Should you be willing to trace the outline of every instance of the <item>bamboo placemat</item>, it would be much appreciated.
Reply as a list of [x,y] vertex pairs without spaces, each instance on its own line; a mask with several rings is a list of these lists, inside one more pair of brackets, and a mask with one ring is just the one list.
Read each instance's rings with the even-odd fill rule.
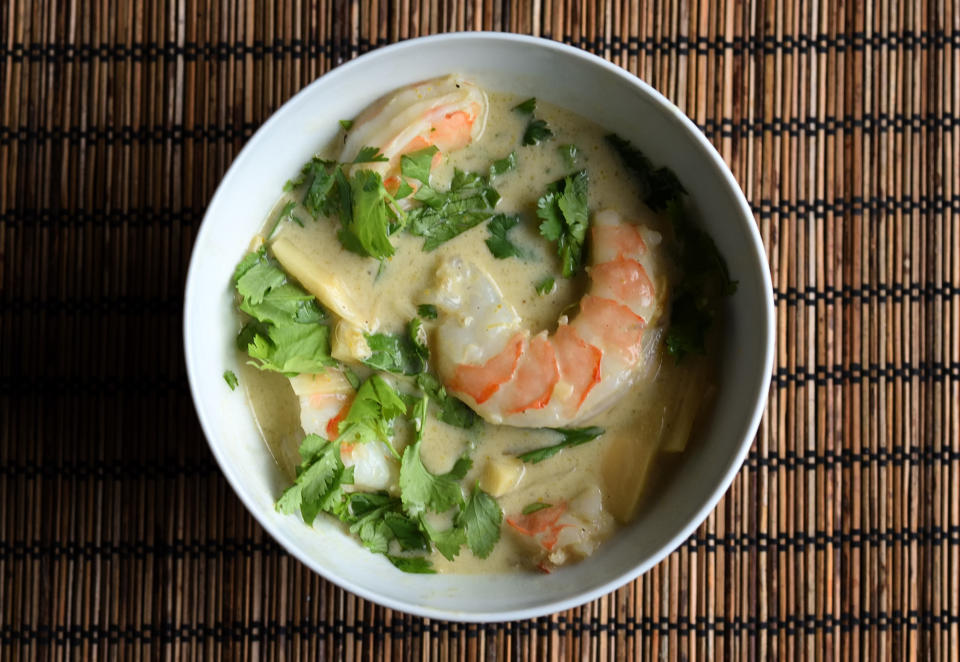
[[[182,2],[2,0],[0,12],[0,658],[447,658],[728,659],[956,659],[960,645],[960,178],[960,6],[946,2],[742,2],[701,0],[496,2],[283,0]],[[180,312],[187,259],[204,207],[236,152],[269,114],[309,81],[360,53],[400,39],[457,29],[509,30],[558,39],[600,54],[650,82],[693,118],[723,154],[752,204],[771,264],[778,319],[777,358],[767,411],[749,459],[721,504],[688,542],[643,578],[590,605],[534,621],[481,626],[423,620],[377,607],[325,583],[280,549],[246,513],[214,466],[192,410],[181,353]]]

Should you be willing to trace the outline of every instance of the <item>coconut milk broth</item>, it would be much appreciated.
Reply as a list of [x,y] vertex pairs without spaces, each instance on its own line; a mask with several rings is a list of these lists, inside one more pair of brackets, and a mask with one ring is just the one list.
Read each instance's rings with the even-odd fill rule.
[[[436,267],[444,257],[460,255],[492,273],[505,295],[527,322],[531,333],[556,327],[558,317],[575,305],[588,286],[585,276],[564,280],[555,247],[539,235],[536,202],[548,184],[572,171],[558,147],[572,143],[580,150],[575,169],[588,169],[590,210],[612,208],[657,230],[663,223],[640,202],[635,188],[604,141],[605,131],[582,117],[539,101],[534,114],[547,122],[555,138],[537,146],[519,146],[529,117],[511,110],[524,97],[490,93],[487,124],[481,138],[464,149],[445,156],[432,172],[433,183],[445,189],[455,169],[485,172],[492,161],[517,151],[517,168],[494,179],[493,184],[502,196],[497,211],[521,214],[522,222],[510,232],[510,239],[530,251],[529,259],[495,259],[484,242],[489,233],[484,222],[429,253],[422,252],[422,239],[402,232],[392,237],[397,252],[378,276],[379,262],[344,250],[336,236],[337,222],[326,219],[305,222],[304,227],[284,222],[277,236],[287,236],[317,262],[334,266],[352,290],[352,300],[362,303],[365,318],[378,331],[397,332],[413,317],[433,281]],[[667,403],[657,385],[675,368],[672,359],[662,360],[654,379],[637,383],[613,408],[580,425],[600,425],[607,432],[600,438],[536,464],[528,464],[517,488],[498,498],[506,518],[535,501],[553,502],[572,499],[593,484],[602,489],[604,506],[621,525],[634,517],[652,466],[660,462],[657,450]],[[489,459],[504,454],[511,456],[557,442],[554,433],[479,423],[472,431],[453,427],[429,417],[421,450],[424,463],[433,473],[445,473],[465,451],[469,451],[474,463],[463,484],[472,485]],[[262,435],[282,470],[293,480],[300,439],[298,403],[286,377],[244,366],[241,377]],[[500,542],[488,558],[480,561],[466,549],[451,563],[435,552],[431,559],[438,571],[469,572],[499,572],[530,568],[529,555],[520,536],[504,523]],[[554,292],[542,297],[533,286],[549,274],[557,280]],[[262,233],[268,232],[288,197],[284,195],[270,215]]]

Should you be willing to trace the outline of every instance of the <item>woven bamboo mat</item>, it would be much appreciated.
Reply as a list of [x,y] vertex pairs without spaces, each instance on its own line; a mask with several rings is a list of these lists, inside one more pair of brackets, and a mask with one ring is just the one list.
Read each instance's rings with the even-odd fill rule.
[[[512,2],[237,0],[184,2],[0,0],[0,658],[385,658],[788,659],[955,659],[960,648],[960,114],[960,6],[946,2],[741,2],[701,0]],[[779,327],[776,365],[766,414],[746,465],[715,512],[677,552],[636,582],[590,605],[534,621],[478,626],[424,620],[376,607],[324,582],[281,550],[246,513],[215,467],[192,411],[181,353],[180,313],[187,258],[205,206],[237,150],[274,109],[314,78],[362,52],[400,39],[457,29],[509,30],[555,38],[598,53],[652,83],[697,122],[727,160],[753,206],[771,264]]]

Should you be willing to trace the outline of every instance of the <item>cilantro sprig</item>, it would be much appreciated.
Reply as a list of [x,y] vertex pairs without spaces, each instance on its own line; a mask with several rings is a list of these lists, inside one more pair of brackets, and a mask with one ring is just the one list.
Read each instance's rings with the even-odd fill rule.
[[500,198],[499,193],[490,184],[488,178],[480,174],[467,172],[455,169],[448,191],[439,191],[424,183],[412,197],[423,204],[409,212],[408,230],[411,234],[424,238],[423,251],[430,251],[491,217]]
[[646,156],[621,137],[611,134],[605,138],[638,182],[644,202],[654,211],[663,212],[670,219],[675,240],[677,262],[681,275],[672,292],[670,324],[664,339],[668,350],[678,362],[688,355],[705,353],[707,332],[718,314],[723,298],[736,292],[737,282],[731,279],[726,263],[711,237],[691,220],[684,203],[685,190],[675,174],[665,167],[655,167]]
[[557,250],[562,262],[562,276],[569,278],[576,274],[582,266],[584,257],[583,248],[589,223],[588,198],[588,178],[585,169],[549,184],[545,194],[537,200],[537,215],[542,221],[539,227],[540,233],[549,240],[557,243]]
[[[406,225],[406,214],[397,201],[413,190],[409,186],[392,194],[387,189],[380,174],[373,170],[355,167],[355,164],[376,163],[388,160],[374,147],[362,147],[352,164],[342,164],[315,157],[304,165],[299,176],[285,185],[287,192],[302,190],[302,205],[314,219],[324,216],[339,218],[341,227],[337,235],[344,247],[353,252],[382,260],[393,255],[395,250],[389,237]],[[346,168],[352,173],[348,178]]]
[[[420,455],[428,401],[426,395],[413,406],[412,418],[416,431],[416,441],[404,450],[400,473],[401,497],[405,512],[419,521],[421,529],[447,559],[453,560],[464,543],[478,558],[486,558],[499,539],[503,513],[495,499],[475,485],[468,500],[464,500],[460,482],[471,466],[470,458],[460,458],[447,474],[433,474],[423,464]],[[429,512],[441,514],[455,510],[452,527],[442,530],[435,528],[425,515]]]
[[366,334],[366,339],[372,353],[363,363],[375,369],[405,375],[417,375],[426,369],[429,354],[423,322],[420,318],[414,318],[409,322],[405,333],[396,334],[386,333]]
[[256,252],[248,254],[237,267],[234,276],[236,290],[240,297],[239,309],[253,319],[242,328],[237,340],[238,347],[248,353],[252,360],[251,364],[262,370],[276,371],[286,374],[297,374],[305,372],[319,372],[336,361],[330,357],[330,328],[325,324],[326,316],[314,297],[295,284],[288,281],[286,275],[275,261],[262,248]]
[[[499,539],[503,514],[495,499],[475,485],[466,498],[461,483],[473,463],[467,456],[459,458],[449,472],[436,475],[423,464],[421,453],[429,399],[426,394],[417,398],[399,393],[383,378],[375,374],[362,383],[345,418],[340,424],[338,438],[330,441],[313,434],[306,436],[300,446],[301,462],[293,485],[286,489],[276,503],[277,510],[287,515],[299,511],[308,525],[323,511],[348,524],[350,531],[372,552],[383,554],[397,567],[406,572],[434,572],[426,556],[433,547],[451,561],[465,544],[480,559],[488,556]],[[399,417],[407,418],[414,426],[416,440],[405,448],[400,458],[399,495],[351,491],[344,488],[353,484],[353,468],[345,466],[340,455],[341,443],[368,443],[380,440],[392,449],[393,423]],[[435,517],[448,521],[451,525],[444,529],[437,525]]]
[[361,384],[347,414],[339,424],[339,435],[337,440],[341,442],[366,443],[378,440],[383,442],[397,458],[401,457],[392,444],[394,418],[406,415],[407,409],[406,403],[387,381],[375,373]]
[[530,116],[521,141],[524,146],[529,146],[536,145],[552,138],[554,134],[547,124],[544,120],[533,117],[536,107],[536,98],[530,98],[513,107],[514,111],[520,114]]

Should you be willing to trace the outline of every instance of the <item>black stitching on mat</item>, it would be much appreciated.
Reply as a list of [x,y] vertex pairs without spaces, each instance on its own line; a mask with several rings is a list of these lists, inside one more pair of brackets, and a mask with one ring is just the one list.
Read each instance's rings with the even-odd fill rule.
[[754,634],[761,632],[792,635],[828,630],[850,631],[854,628],[888,630],[946,629],[960,624],[960,616],[947,611],[876,611],[842,612],[838,615],[792,614],[760,620],[752,616],[698,618],[659,616],[639,615],[632,619],[620,621],[601,621],[600,617],[571,621],[560,615],[555,621],[545,617],[533,620],[486,624],[479,626],[436,620],[426,621],[416,617],[394,619],[391,624],[359,620],[349,623],[342,617],[329,621],[304,619],[297,621],[261,620],[184,624],[177,626],[171,623],[124,625],[20,626],[4,625],[0,630],[0,642],[53,644],[60,646],[73,643],[166,643],[211,639],[218,642],[270,639],[276,636],[318,638],[347,635],[363,639],[380,632],[397,640],[426,635],[457,637],[465,630],[482,628],[487,636],[503,635],[525,638],[547,634],[629,636],[676,632],[682,636],[697,632],[714,632],[720,634]]
[[204,212],[190,209],[178,209],[145,206],[128,210],[82,209],[55,209],[51,208],[33,209],[15,209],[0,213],[0,222],[12,224],[21,224],[44,227],[57,226],[80,227],[86,225],[95,226],[97,230],[105,227],[116,229],[126,226],[131,227],[143,227],[158,224],[169,224],[177,222],[188,225],[198,225]]
[[[180,124],[144,126],[43,126],[0,126],[0,144],[55,141],[66,141],[74,146],[85,142],[104,142],[123,145],[140,144],[182,144],[188,141],[218,142],[223,141],[244,141],[250,138],[260,123],[248,122],[241,124],[196,125],[189,127]],[[698,127],[709,137],[715,137],[718,133],[724,137],[748,136],[757,138],[767,132],[795,136],[833,135],[858,129],[867,134],[889,132],[902,133],[907,129],[952,132],[959,122],[952,113],[931,113],[921,114],[865,114],[859,117],[847,115],[841,117],[807,118],[740,119],[736,123],[731,118],[710,119]]]
[[789,200],[783,200],[775,204],[770,199],[763,199],[751,205],[751,210],[762,219],[788,215],[806,216],[811,215],[817,218],[825,219],[828,213],[838,216],[849,215],[861,216],[865,213],[876,215],[883,213],[889,215],[900,213],[942,213],[946,211],[960,214],[960,194],[955,194],[949,197],[934,194],[930,195],[914,196],[908,194],[901,196],[872,196],[865,198],[860,196],[838,197],[831,202],[821,198]]
[[126,460],[88,461],[90,460],[37,462],[32,460],[20,461],[9,461],[0,465],[0,477],[12,479],[35,480],[39,478],[54,480],[96,480],[100,481],[145,480],[187,478],[208,478],[219,474],[218,467],[208,458],[196,458],[186,462],[157,460],[149,462]]
[[872,298],[881,303],[888,302],[900,303],[908,300],[914,302],[925,301],[929,302],[936,299],[960,296],[960,287],[948,282],[938,285],[931,283],[909,283],[879,284],[875,285],[865,284],[859,287],[845,286],[840,288],[807,286],[803,288],[788,287],[785,291],[774,290],[774,302],[790,305],[797,305],[801,302],[808,304],[823,302],[830,304],[841,303],[841,304],[866,303]]
[[[103,542],[81,541],[0,541],[0,560],[48,559],[91,560],[104,557],[117,557],[129,559],[144,559],[154,557],[178,559],[211,559],[221,557],[247,557],[257,554],[284,554],[283,548],[268,537],[258,542],[250,538],[238,539],[228,538],[219,540],[178,540],[149,543],[138,541]],[[960,546],[960,525],[941,526],[935,525],[914,530],[884,531],[855,529],[830,531],[762,533],[729,533],[721,537],[708,533],[693,534],[682,545],[692,551],[702,550],[713,551],[719,548],[737,552],[783,550],[803,551],[807,549],[825,550],[828,545],[861,548],[881,545],[893,545]]]
[[134,295],[108,296],[79,295],[68,298],[58,298],[54,297],[42,299],[17,297],[8,299],[0,299],[0,314],[45,313],[43,314],[57,313],[71,315],[102,315],[108,313],[125,314],[151,314],[166,315],[179,314],[183,306],[182,297],[152,297]]
[[[818,53],[890,49],[921,50],[942,50],[948,47],[960,48],[960,33],[946,33],[940,30],[914,32],[906,30],[885,34],[855,32],[833,36],[824,34],[814,36],[786,34],[779,38],[775,35],[711,39],[701,35],[692,40],[686,35],[658,37],[614,36],[608,40],[601,36],[564,36],[562,41],[595,52],[610,50],[612,56],[666,53],[705,55],[711,53],[741,55],[769,54]],[[0,47],[0,58],[9,58],[12,62],[58,60],[77,61],[83,63],[95,61],[116,62],[130,60],[137,62],[174,61],[181,57],[188,61],[213,60],[219,61],[274,58],[309,59],[320,57],[346,59],[354,49],[361,53],[388,44],[388,40],[360,38],[356,43],[340,39],[329,39],[324,41],[278,38],[270,41],[198,43],[189,41],[179,44],[175,42],[136,42],[129,44],[52,44],[36,42],[18,42]]]
[[778,451],[770,451],[762,456],[754,449],[749,454],[745,465],[752,473],[764,468],[775,471],[781,469],[792,471],[803,469],[810,470],[820,467],[840,466],[842,468],[850,468],[856,465],[876,464],[880,466],[888,466],[901,467],[907,464],[927,466],[949,465],[960,460],[960,451],[944,448],[939,451],[933,448],[913,446],[909,447],[898,446],[891,449],[882,447],[876,450],[866,448],[858,452],[848,448],[837,451],[831,450],[818,451],[812,450],[795,451],[791,450],[785,451],[782,457]]
[[864,365],[854,362],[848,366],[840,365],[829,366],[817,365],[811,373],[799,367],[794,371],[781,367],[774,369],[773,382],[779,387],[784,387],[790,384],[804,385],[809,382],[813,382],[817,385],[840,384],[859,382],[878,383],[882,380],[910,380],[915,378],[937,382],[941,382],[948,378],[960,380],[960,362],[929,361],[919,365],[904,362],[899,366],[871,363]]

